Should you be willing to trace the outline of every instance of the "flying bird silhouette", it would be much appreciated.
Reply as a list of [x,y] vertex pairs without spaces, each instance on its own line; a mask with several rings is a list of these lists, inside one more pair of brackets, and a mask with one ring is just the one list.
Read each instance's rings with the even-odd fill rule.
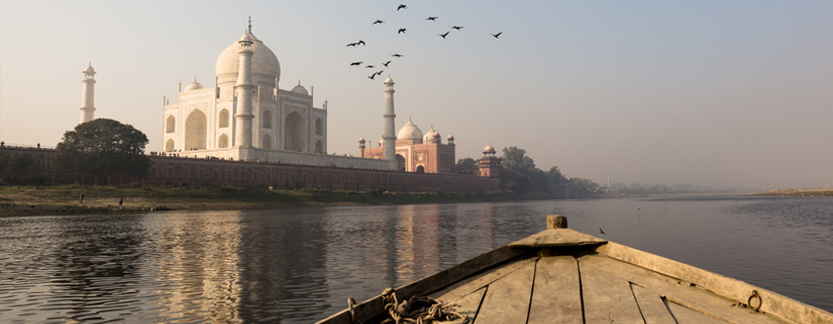
[[450,28],[454,29],[458,30],[458,31],[462,29],[464,27],[462,26],[453,26]]
[[366,46],[366,43],[362,40],[360,40],[355,44],[360,45]]
[[372,65],[369,65],[365,66],[365,68],[373,68],[376,66]]
[[385,21],[379,20],[378,19],[372,23],[372,25],[379,24],[385,23],[383,22]]
[[384,71],[385,70],[381,70],[375,73],[377,75],[381,75]]
[[347,43],[347,47],[354,47],[359,43],[349,43],[348,45]]
[[350,63],[350,66],[358,66],[362,64],[364,62],[362,61],[358,61],[360,62],[356,62]]
[[368,79],[374,80],[374,79],[377,74],[375,73],[367,77],[370,78]]
[[407,29],[405,28],[401,28],[398,30],[398,34],[405,33]]
[[600,228],[599,229],[601,234],[606,235],[604,231]]
[[499,37],[502,33],[503,32],[499,32],[496,34],[490,34],[497,39],[499,39]]
[[437,21],[435,20],[439,17],[433,16],[428,16],[430,17],[426,18],[426,20],[435,21]]
[[392,55],[394,57],[400,58],[398,57],[402,57],[405,56],[397,53]]
[[390,62],[392,61],[388,61],[384,63],[381,64],[384,65],[386,67],[388,67],[388,64],[392,63]]
[[401,10],[402,9],[407,9],[407,6],[403,4],[401,4],[397,7],[397,11]]
[[444,40],[446,37],[450,32],[451,31],[447,31],[447,32],[443,34],[439,34],[439,36],[441,36]]

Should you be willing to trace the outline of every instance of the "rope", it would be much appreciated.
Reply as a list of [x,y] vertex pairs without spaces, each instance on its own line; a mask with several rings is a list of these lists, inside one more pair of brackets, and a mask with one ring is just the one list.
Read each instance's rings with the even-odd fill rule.
[[391,316],[380,323],[385,324],[389,323],[402,324],[430,324],[434,323],[438,324],[445,323],[463,324],[469,322],[469,318],[454,311],[454,307],[460,307],[460,305],[450,303],[448,304],[430,297],[420,296],[414,296],[407,300],[399,302],[393,288],[387,288],[382,294],[383,303],[385,303],[384,308],[387,312]]

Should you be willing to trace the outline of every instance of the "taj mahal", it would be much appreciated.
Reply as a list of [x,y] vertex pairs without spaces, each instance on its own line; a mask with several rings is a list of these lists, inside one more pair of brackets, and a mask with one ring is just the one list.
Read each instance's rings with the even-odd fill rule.
[[[262,162],[331,167],[430,173],[452,173],[456,162],[454,137],[450,134],[445,145],[439,133],[432,128],[425,135],[411,120],[395,135],[394,83],[390,76],[384,81],[385,102],[383,114],[383,135],[378,147],[368,147],[364,138],[359,139],[360,156],[327,154],[328,105],[326,100],[320,108],[313,105],[314,88],[307,89],[299,83],[290,90],[279,89],[281,66],[275,53],[253,34],[250,21],[245,33],[221,52],[216,62],[214,85],[206,87],[195,79],[183,88],[180,81],[178,94],[175,98],[163,97],[163,133],[162,154],[183,157]],[[84,71],[81,114],[81,123],[94,119],[94,70],[90,64]],[[483,153],[494,155],[494,149],[489,146]]]

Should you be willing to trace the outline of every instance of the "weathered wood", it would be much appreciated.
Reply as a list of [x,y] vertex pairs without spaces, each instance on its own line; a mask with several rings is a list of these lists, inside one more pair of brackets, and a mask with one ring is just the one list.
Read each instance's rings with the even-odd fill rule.
[[674,323],[674,319],[670,313],[665,303],[659,294],[656,293],[638,285],[631,283],[631,287],[643,318],[646,324],[653,324]]
[[569,229],[549,229],[520,240],[509,244],[508,247],[519,248],[528,248],[532,247],[537,248],[549,247],[570,246],[597,245],[607,243],[606,240],[601,239]]
[[[505,246],[495,250],[485,253],[443,271],[398,288],[395,291],[400,301],[415,295],[423,295],[440,289],[475,273],[528,252],[521,249],[513,249]],[[361,303],[355,307],[356,319],[363,322],[375,317],[384,312],[384,305],[380,294]],[[346,300],[348,296],[344,296],[346,309],[318,322],[320,324],[352,324],[346,308]]]
[[[669,299],[693,309],[703,310],[712,314],[716,317],[737,323],[784,323],[784,321],[759,313],[733,306],[733,301],[680,280],[640,267],[600,255],[586,255],[578,258],[582,273],[582,279],[584,283],[584,268],[594,268],[606,273],[612,277],[618,277],[653,291]],[[584,311],[589,312],[586,306]]]
[[725,324],[730,322],[728,322],[718,319],[672,302],[668,302],[668,308],[674,318],[678,324]]
[[567,219],[565,216],[561,215],[548,215],[547,218],[547,229],[566,228],[568,228]]
[[537,257],[530,257],[530,258],[504,264],[495,267],[459,281],[442,289],[429,294],[428,296],[443,301],[453,301],[461,298],[492,283],[497,280],[530,264],[535,264]]
[[579,259],[579,266],[581,279],[585,317],[586,323],[642,323],[643,320],[628,281],[608,274],[593,267],[586,267]]
[[499,324],[512,323],[525,323],[528,315],[532,288],[533,277],[535,269],[535,264],[528,264],[521,269],[510,274],[494,282],[488,286],[485,296],[476,320],[476,324],[486,324],[495,323]]
[[536,265],[535,275],[530,306],[528,324],[551,323],[583,323],[581,292],[577,260],[571,256],[554,256],[539,259]]
[[812,324],[826,324],[833,323],[833,314],[823,310],[797,301],[779,294],[754,286],[736,279],[730,278],[685,264],[649,253],[611,242],[594,248],[596,252],[629,263],[675,278],[681,278],[729,299],[746,303],[753,290],[757,290],[763,301],[760,311],[768,313],[776,317],[782,318],[790,322]]
[[442,300],[448,303],[448,302],[456,304],[455,310],[459,315],[467,316],[470,320],[474,319],[480,306],[485,293],[487,289],[483,287],[462,297],[462,298],[452,301],[448,301]]

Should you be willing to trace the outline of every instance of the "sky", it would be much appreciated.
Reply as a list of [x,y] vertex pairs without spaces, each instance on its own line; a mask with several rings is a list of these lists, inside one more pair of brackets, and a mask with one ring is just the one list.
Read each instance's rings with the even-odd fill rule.
[[[479,158],[488,143],[497,148],[520,147],[545,171],[556,165],[568,177],[588,178],[596,182],[686,184],[712,188],[742,188],[833,187],[833,1],[496,1],[450,0],[171,1],[0,1],[0,140],[10,144],[55,146],[80,118],[82,71],[90,61],[96,70],[95,117],[112,118],[132,125],[149,136],[148,152],[162,150],[162,96],[176,97],[179,82],[197,81],[213,86],[215,62],[221,51],[243,34],[251,14],[253,33],[278,56],[281,66],[280,89],[290,89],[299,83],[314,90],[314,106],[328,102],[328,153],[358,155],[358,137],[377,143],[383,132],[384,78],[367,79],[371,69],[348,66],[356,60],[375,64],[395,60],[383,74],[394,79],[397,129],[410,119],[425,132],[432,127],[443,135],[454,134],[458,158]],[[345,46],[364,39],[366,47]],[[400,2],[409,8],[396,11]],[[372,25],[377,18],[386,23]],[[450,31],[445,40],[438,35]]]

